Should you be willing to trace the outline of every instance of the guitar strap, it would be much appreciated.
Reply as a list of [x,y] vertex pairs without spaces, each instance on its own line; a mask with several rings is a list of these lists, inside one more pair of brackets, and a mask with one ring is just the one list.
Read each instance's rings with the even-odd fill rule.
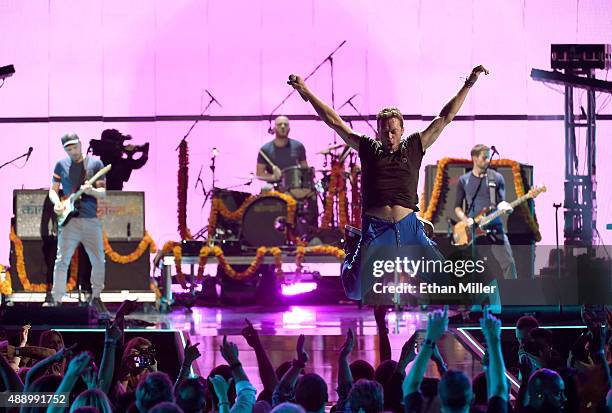
[[480,188],[482,185],[483,179],[480,179],[479,184],[471,198],[467,212],[467,214],[465,215],[469,216],[472,211],[473,211],[475,203],[475,199],[478,193]]
[[488,168],[487,171],[487,182],[489,189],[490,206],[494,207],[497,205],[496,198],[496,191],[497,187],[495,171],[492,169]]

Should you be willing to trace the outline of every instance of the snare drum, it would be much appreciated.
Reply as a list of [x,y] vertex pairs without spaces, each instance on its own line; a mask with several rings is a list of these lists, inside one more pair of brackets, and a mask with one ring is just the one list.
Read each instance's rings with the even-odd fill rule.
[[303,199],[308,197],[313,194],[315,186],[314,185],[314,168],[310,167],[305,167],[296,166],[287,168],[282,171],[282,187],[284,192],[289,192],[295,199]]

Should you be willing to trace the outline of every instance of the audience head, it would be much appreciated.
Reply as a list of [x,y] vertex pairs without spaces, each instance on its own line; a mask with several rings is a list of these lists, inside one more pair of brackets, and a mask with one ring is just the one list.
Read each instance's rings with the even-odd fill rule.
[[175,396],[176,404],[186,413],[195,413],[206,412],[206,387],[201,378],[191,378],[182,381],[176,389],[175,392]]
[[397,362],[393,360],[386,360],[379,364],[375,371],[374,375],[374,379],[378,382],[384,385],[389,379],[395,370],[396,366],[397,366]]
[[272,409],[271,413],[306,413],[306,412],[303,407],[297,404],[292,403],[288,402],[285,402],[278,405]]
[[354,360],[350,365],[350,369],[354,382],[356,382],[362,379],[370,380],[374,380],[374,375],[375,371],[371,364],[364,360]]
[[141,413],[146,413],[154,406],[165,401],[173,402],[172,388],[172,384],[167,374],[162,372],[155,372],[149,374],[142,378],[136,389],[136,406]]
[[473,396],[471,384],[469,379],[463,372],[454,370],[448,370],[442,377],[439,384],[438,391],[442,406],[445,411],[454,412],[460,412],[470,405]]
[[523,316],[518,319],[516,326],[516,330],[515,332],[517,340],[521,343],[526,340],[529,336],[530,331],[534,329],[539,327],[539,323],[534,317],[530,316]]
[[529,379],[527,393],[528,391],[529,407],[539,412],[557,412],[563,409],[566,402],[565,389],[564,383],[560,375],[555,371],[547,369],[539,369],[533,373]]
[[317,374],[311,372],[300,377],[295,387],[295,402],[300,405],[308,412],[323,412],[328,399],[328,391],[326,382]]
[[100,413],[100,411],[94,407],[88,406],[84,406],[86,407],[80,407],[73,410],[71,408],[70,413]]
[[272,407],[270,403],[266,400],[258,400],[255,404],[253,408],[252,413],[270,413],[272,409]]
[[77,409],[83,407],[92,407],[101,413],[112,413],[113,409],[111,407],[110,401],[105,393],[98,389],[88,389],[77,396],[77,397],[73,402],[70,408],[70,412],[73,413]]
[[472,389],[474,396],[473,403],[476,405],[486,405],[488,401],[488,392],[486,378],[486,374],[483,372],[479,372],[472,380]]
[[157,404],[147,412],[151,413],[184,413],[182,409],[177,405],[175,403],[169,402],[162,402],[158,404]]
[[352,387],[348,396],[352,412],[356,413],[361,410],[366,413],[376,413],[381,412],[384,408],[384,397],[382,385],[376,381],[364,379],[359,379]]
[[64,342],[63,337],[59,331],[53,330],[46,330],[41,333],[39,340],[39,346],[55,350],[56,352],[65,346]]

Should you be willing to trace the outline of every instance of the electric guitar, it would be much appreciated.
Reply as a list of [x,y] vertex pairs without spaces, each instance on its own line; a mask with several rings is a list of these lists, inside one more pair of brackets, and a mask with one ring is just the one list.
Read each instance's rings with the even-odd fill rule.
[[[473,219],[476,226],[475,231],[475,235],[476,239],[489,233],[485,227],[497,218],[508,213],[506,211],[498,210],[492,213],[491,212],[492,208],[488,207],[479,212],[479,214]],[[470,245],[473,241],[472,237],[473,235],[471,226],[461,221],[453,226],[453,245],[458,246],[463,246]],[[536,198],[539,194],[547,191],[546,186],[543,186],[530,189],[527,194],[523,195],[509,204],[513,209],[517,206],[527,201],[527,200]]]
[[[69,222],[71,218],[78,215],[78,209],[75,204],[84,192],[81,188],[60,202],[65,208],[60,212],[56,212],[58,225],[59,227],[63,227]],[[103,176],[111,169],[112,165],[109,164],[101,169],[90,179],[85,181],[85,183],[90,185]]]

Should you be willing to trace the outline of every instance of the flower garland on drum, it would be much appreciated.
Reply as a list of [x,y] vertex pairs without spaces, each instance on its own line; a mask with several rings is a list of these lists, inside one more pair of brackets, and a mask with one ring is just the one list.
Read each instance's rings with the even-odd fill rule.
[[[452,163],[465,164],[471,164],[471,161],[467,159],[445,157],[438,161],[437,165],[437,169],[429,205],[425,207],[425,193],[422,194],[420,205],[420,216],[430,221],[434,221],[434,216],[436,212],[444,183],[444,176],[447,165]],[[515,189],[518,198],[525,194],[521,172],[520,164],[516,161],[505,159],[491,161],[491,166],[502,166],[511,167]],[[532,215],[526,203],[524,203],[519,206],[522,214],[533,233],[537,243],[541,240],[541,235],[535,214]]]
[[4,295],[8,295],[12,294],[12,285],[10,272],[6,269],[6,267],[0,264],[0,273],[4,273],[6,275],[5,276],[4,280],[0,280],[0,294]]
[[178,232],[181,239],[192,239],[191,233],[187,226],[187,199],[188,177],[188,169],[189,161],[187,140],[182,140],[179,146],[179,157],[178,180]]
[[291,195],[276,191],[272,191],[260,196],[250,196],[241,204],[239,208],[231,212],[224,203],[222,199],[214,197],[212,201],[211,211],[209,217],[208,229],[209,239],[212,239],[216,229],[218,214],[229,220],[236,221],[240,221],[249,205],[256,200],[262,197],[270,196],[279,198],[287,203],[287,219],[289,223],[294,222],[297,206],[297,202]]

